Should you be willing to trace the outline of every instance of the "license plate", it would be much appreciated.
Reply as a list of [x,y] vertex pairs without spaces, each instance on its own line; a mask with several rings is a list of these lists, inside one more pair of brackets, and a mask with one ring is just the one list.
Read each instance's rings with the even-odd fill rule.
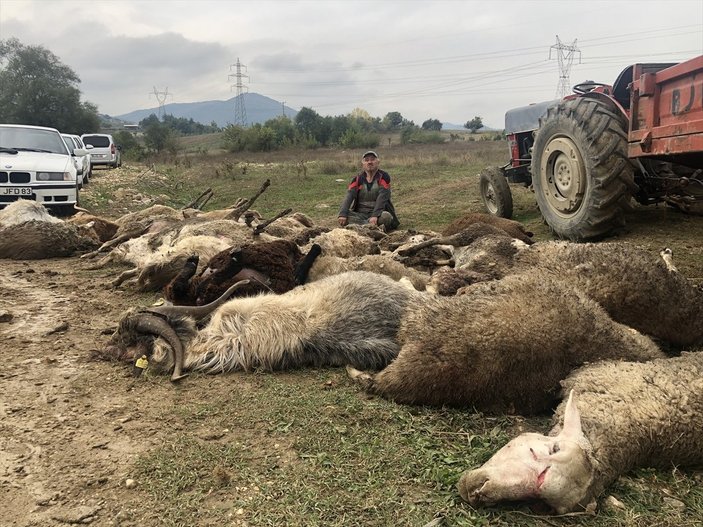
[[4,195],[27,196],[32,196],[32,188],[28,187],[0,187],[0,195]]
[[92,157],[96,159],[102,159],[106,158],[106,155],[104,154],[93,154]]

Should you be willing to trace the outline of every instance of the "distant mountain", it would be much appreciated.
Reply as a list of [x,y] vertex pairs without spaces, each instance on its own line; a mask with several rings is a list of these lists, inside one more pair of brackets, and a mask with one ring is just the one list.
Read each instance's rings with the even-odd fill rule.
[[[224,101],[208,101],[189,103],[172,103],[163,105],[165,113],[174,117],[190,119],[205,125],[209,125],[214,121],[218,126],[223,127],[235,122],[235,104],[238,97],[242,97],[247,119],[247,124],[263,123],[271,119],[282,115],[283,109],[282,103],[255,93],[247,93]],[[152,114],[159,115],[159,107],[137,110],[114,117],[123,121],[135,124]],[[285,106],[285,115],[293,120],[298,112],[290,107]]]
[[442,125],[442,130],[465,130],[465,128],[461,125],[450,123],[443,122]]
[[[442,130],[468,130],[464,126],[460,124],[446,123],[442,123]],[[478,132],[486,132],[499,131],[501,130],[485,126],[478,130]]]

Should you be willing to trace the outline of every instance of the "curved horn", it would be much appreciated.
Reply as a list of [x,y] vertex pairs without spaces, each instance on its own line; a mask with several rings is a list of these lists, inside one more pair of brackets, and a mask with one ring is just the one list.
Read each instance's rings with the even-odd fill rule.
[[250,280],[241,280],[228,288],[219,298],[208,304],[201,306],[179,306],[167,305],[150,307],[145,311],[166,316],[190,316],[199,321],[209,315],[217,308],[228,300],[231,295],[236,289],[249,284]]
[[139,317],[134,326],[137,331],[158,336],[164,338],[168,343],[172,350],[174,362],[174,370],[171,377],[171,381],[177,381],[185,377],[182,373],[184,362],[184,352],[182,344],[175,331],[165,320],[153,315],[144,314]]

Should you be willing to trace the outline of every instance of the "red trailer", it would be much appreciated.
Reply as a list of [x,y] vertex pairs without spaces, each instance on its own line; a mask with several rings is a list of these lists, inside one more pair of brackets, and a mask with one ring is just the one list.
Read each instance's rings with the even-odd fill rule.
[[703,152],[703,56],[655,72],[644,72],[641,65],[635,65],[633,73],[630,127],[628,141],[628,153],[631,158],[658,156],[686,155]]

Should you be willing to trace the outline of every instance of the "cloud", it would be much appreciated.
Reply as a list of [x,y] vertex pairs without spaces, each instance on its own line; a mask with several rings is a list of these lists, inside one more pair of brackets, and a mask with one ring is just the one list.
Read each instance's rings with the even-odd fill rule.
[[98,104],[100,111],[114,115],[157,105],[152,90],[169,90],[171,103],[231,98],[235,81],[230,66],[239,59],[246,68],[244,81],[249,90],[284,102],[295,109],[306,105],[325,115],[340,115],[360,106],[376,117],[395,110],[419,124],[430,117],[459,124],[479,114],[489,126],[501,127],[506,109],[554,98],[559,78],[558,62],[548,54],[558,35],[568,44],[577,38],[581,54],[570,69],[572,84],[587,78],[611,83],[625,66],[636,61],[678,61],[703,53],[703,3],[698,0],[641,1],[635,11],[627,0],[565,2],[544,0],[519,1],[437,0],[430,2],[393,0],[377,1],[226,1],[97,0],[86,1],[0,0],[0,35],[17,37],[24,43],[45,45],[80,76],[84,98]]

